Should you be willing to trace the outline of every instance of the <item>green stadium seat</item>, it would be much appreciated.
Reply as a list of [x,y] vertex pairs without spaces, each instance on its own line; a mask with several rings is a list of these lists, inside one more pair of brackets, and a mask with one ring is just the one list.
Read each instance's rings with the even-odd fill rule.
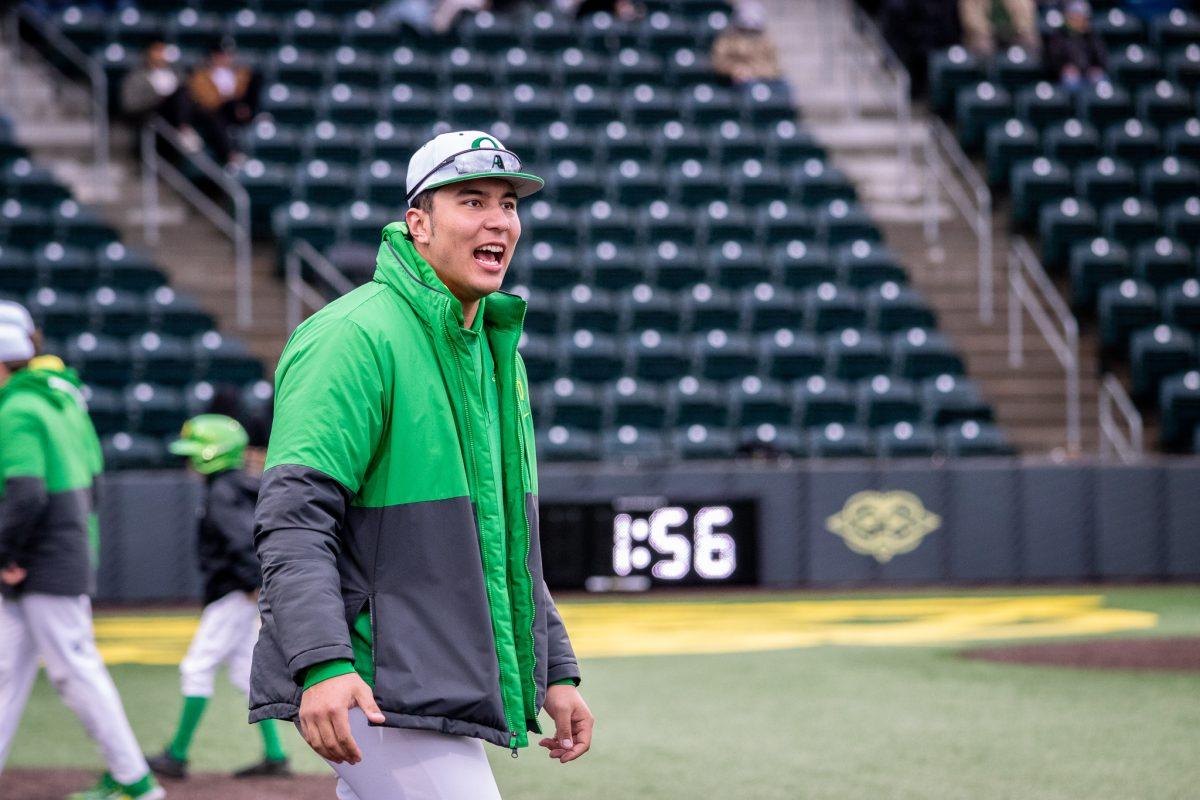
[[1158,15],[1151,20],[1149,27],[1149,39],[1154,46],[1162,50],[1185,46],[1200,41],[1200,19],[1195,12],[1180,8],[1173,8],[1168,13]]
[[856,290],[826,282],[804,290],[802,294],[802,301],[805,319],[812,330],[818,333],[825,333],[849,328],[860,329],[865,326],[865,308],[860,296]]
[[1144,241],[1134,249],[1132,262],[1134,276],[1160,290],[1170,285],[1183,281],[1196,274],[1191,251],[1187,245],[1164,236],[1151,241]]
[[168,387],[142,382],[128,388],[125,392],[125,400],[132,428],[145,435],[161,437],[177,434],[187,417],[187,409],[181,393]]
[[878,455],[885,458],[930,457],[940,448],[935,430],[929,426],[903,421],[877,431],[875,445]]
[[746,248],[756,248],[751,215],[741,205],[720,200],[715,200],[692,210],[696,245],[705,249],[706,254],[713,255],[714,249],[728,242],[733,241]]
[[61,201],[53,210],[51,216],[55,237],[66,244],[83,247],[94,247],[116,240],[119,236],[115,229],[107,223],[95,212],[71,199]]
[[1169,324],[1195,333],[1200,332],[1200,280],[1189,278],[1162,291],[1161,296],[1163,319]]
[[1200,422],[1200,372],[1190,370],[1183,373],[1173,375],[1165,378],[1160,385],[1158,398],[1162,422],[1160,438],[1163,445],[1169,449],[1186,451],[1191,450],[1194,444],[1194,433]]
[[1181,159],[1188,159],[1194,162],[1200,161],[1200,120],[1196,117],[1171,124],[1164,133],[1163,142],[1168,154]]
[[1161,129],[1175,123],[1184,121],[1193,115],[1193,105],[1186,88],[1166,80],[1161,80],[1150,86],[1144,86],[1137,90],[1135,106],[1138,118]]
[[514,86],[500,101],[502,113],[505,119],[513,125],[524,127],[548,124],[559,117],[558,105],[553,95],[537,91],[531,84],[521,83]]
[[916,328],[932,329],[936,327],[936,319],[932,311],[918,290],[892,281],[887,281],[872,287],[863,293],[866,310],[866,324],[869,329],[883,334]]
[[561,362],[560,355],[555,346],[553,338],[524,334],[519,345],[519,350],[522,356],[531,385],[541,383],[558,376]]
[[1103,157],[1078,165],[1074,172],[1075,195],[1095,207],[1102,206],[1110,202],[1138,194],[1137,176],[1132,167],[1126,162],[1116,160],[1108,156]]
[[388,47],[390,54],[387,58],[385,76],[387,83],[404,85],[423,88],[437,86],[439,63],[427,53],[416,51],[405,45],[394,47],[393,43]]
[[668,88],[643,83],[625,90],[619,97],[619,105],[621,116],[626,123],[633,127],[647,126],[661,124],[675,119],[678,114],[678,102],[673,91]]
[[126,289],[143,292],[157,288],[166,283],[166,278],[149,257],[143,253],[128,249],[123,243],[114,241],[105,244],[96,250],[95,261],[98,274],[98,282],[119,289]]
[[1200,43],[1194,42],[1167,54],[1166,61],[1166,75],[1169,80],[1184,87],[1189,91],[1193,91],[1200,87]]
[[318,15],[307,9],[301,9],[285,24],[284,35],[294,46],[319,51],[327,51],[339,45],[342,39],[341,27],[335,19],[322,15]]
[[810,455],[815,458],[865,458],[873,455],[874,451],[868,431],[858,425],[833,422],[807,433],[807,448]]
[[587,208],[579,211],[576,217],[573,230],[578,231],[581,239],[595,243],[602,241],[625,241],[635,226],[635,220],[628,208],[621,206],[613,206],[606,201],[597,201]]
[[295,164],[301,157],[301,131],[289,126],[281,126],[269,119],[264,119],[257,122],[243,137],[243,146],[248,157],[283,164]]
[[797,116],[797,111],[789,91],[781,86],[764,83],[755,83],[743,88],[741,96],[742,116],[749,126],[762,126],[782,121],[795,120]]
[[831,248],[843,243],[859,240],[874,242],[882,240],[882,235],[867,212],[856,204],[852,204],[837,198],[816,211],[815,219],[818,239]]
[[338,83],[329,87],[318,95],[316,100],[319,116],[334,123],[346,125],[359,125],[372,124],[376,121],[382,104],[377,94],[371,90],[343,83]]
[[355,179],[356,195],[369,203],[383,205],[399,209],[407,202],[405,187],[406,166],[402,163],[376,159],[360,167]]
[[1108,71],[1116,82],[1132,89],[1145,85],[1151,85],[1163,76],[1162,64],[1157,53],[1138,44],[1131,44],[1122,49],[1108,55]]
[[668,192],[673,204],[685,208],[699,208],[707,205],[716,197],[724,197],[728,190],[725,178],[714,168],[694,159],[690,159],[667,171]]
[[270,59],[263,65],[264,83],[268,84],[268,97],[273,86],[280,85],[299,91],[310,91],[320,89],[325,83],[324,65],[316,53],[301,50],[291,45],[285,45]]
[[1097,236],[1089,242],[1076,242],[1071,245],[1068,261],[1070,278],[1070,295],[1072,307],[1078,310],[1094,309],[1100,288],[1132,276],[1129,252],[1121,243]]
[[458,32],[469,49],[481,53],[500,53],[510,48],[520,35],[520,29],[518,21],[510,15],[496,14],[484,11],[470,16],[459,25]]
[[771,333],[781,330],[795,331],[803,328],[803,311],[798,294],[791,290],[776,288],[777,282],[773,281],[742,291],[739,301],[744,328],[751,333]]
[[[273,231],[285,248],[290,248],[293,242],[299,240],[305,241],[318,250],[323,250],[334,244],[337,238],[336,215],[329,208],[311,205],[304,201],[298,200],[275,210],[273,216],[272,225]],[[311,193],[320,198],[320,188]]]
[[583,262],[590,276],[592,285],[604,289],[614,290],[630,288],[646,280],[647,270],[630,250],[624,248],[618,249],[611,241],[600,241],[595,246]]
[[708,84],[713,79],[713,70],[710,58],[706,52],[699,52],[689,47],[681,47],[665,57],[666,61],[665,79],[667,84],[681,90],[686,89],[690,90],[696,86]]
[[268,165],[255,157],[246,161],[235,173],[235,177],[249,195],[251,203],[252,227],[255,233],[270,229],[273,209],[292,197],[293,173],[291,167],[274,164]]
[[[81,333],[69,339],[65,354],[69,363],[78,369],[80,376],[87,384],[99,387],[123,387],[134,378],[134,365],[127,343],[122,339],[96,334],[90,331]],[[125,410],[123,400],[119,409],[113,411],[113,416],[119,418],[116,429],[123,429],[125,424]]]
[[1094,126],[1075,119],[1068,120],[1051,125],[1043,133],[1043,144],[1046,155],[1053,159],[1064,163],[1072,167],[1100,155],[1100,137]]
[[702,336],[693,337],[693,362],[695,366],[694,373],[708,380],[721,381],[729,381],[758,373],[759,357],[753,340],[746,334],[732,333],[718,329],[712,329]]
[[662,172],[654,164],[631,159],[626,159],[610,168],[606,181],[607,195],[617,205],[632,206],[645,205],[656,201],[665,200],[668,196],[668,188],[665,184]]
[[438,119],[452,128],[490,130],[501,117],[501,102],[494,90],[460,82],[452,85],[440,94],[438,108]]
[[610,410],[611,416],[607,422],[610,427],[619,427],[629,425],[641,428],[658,429],[666,425],[668,410],[665,391],[658,385],[643,383],[632,378],[624,377],[603,389],[603,406]]
[[636,87],[641,84],[660,85],[664,83],[665,63],[659,56],[633,48],[622,48],[611,63],[609,81],[612,86],[619,89]]
[[46,211],[38,207],[28,206],[12,197],[0,203],[0,240],[12,246],[26,248],[34,247],[45,241],[51,229],[50,216]]
[[540,459],[550,462],[573,462],[597,460],[600,456],[599,439],[594,433],[578,430],[573,430],[560,426],[553,426],[546,430],[539,429],[536,434],[537,449]]
[[[580,227],[572,210],[553,205],[542,200],[534,200],[529,207],[529,215],[534,221],[532,227],[539,242],[546,242],[555,246],[564,245],[569,247],[578,244]],[[402,185],[404,172],[401,168],[398,174]]]
[[1162,149],[1161,138],[1157,129],[1133,118],[1121,123],[1109,126],[1104,132],[1104,150],[1107,155],[1125,160],[1137,166],[1159,157]]
[[586,128],[599,128],[619,118],[619,110],[615,96],[608,89],[585,83],[580,83],[568,88],[564,103],[565,116],[574,126]]
[[635,461],[643,459],[655,461],[665,459],[668,454],[668,444],[660,431],[637,428],[633,426],[623,426],[615,430],[607,430],[601,434],[601,452],[606,460],[622,462]]
[[1140,175],[1141,193],[1157,205],[1163,205],[1195,195],[1200,186],[1200,168],[1190,161],[1180,159],[1174,156],[1168,156],[1162,160],[1149,163],[1142,167]]
[[854,422],[857,412],[857,404],[849,385],[842,381],[829,380],[820,375],[812,375],[793,384],[793,415],[796,424],[807,429],[834,423],[849,424]]
[[1001,122],[1013,115],[1013,100],[1008,91],[987,81],[983,81],[976,85],[960,89],[956,95],[955,108],[955,116],[959,140],[965,150],[972,151],[979,149],[982,144],[987,129],[991,124]]
[[654,12],[649,15],[641,28],[641,35],[638,43],[641,48],[659,54],[666,54],[678,49],[689,47],[696,43],[697,36],[695,31],[682,16],[671,15],[663,12]]
[[272,120],[278,124],[308,124],[315,120],[317,111],[315,99],[311,93],[301,88],[294,88],[300,85],[277,82],[268,86],[262,94],[260,106],[262,112],[269,114]]
[[880,243],[863,240],[858,240],[839,247],[835,253],[834,259],[840,282],[854,288],[864,288],[876,286],[888,282],[902,284],[907,282],[907,274],[890,249]]
[[1081,88],[1075,96],[1077,116],[1102,131],[1133,117],[1134,110],[1132,97],[1127,89],[1106,80],[1093,85]]
[[854,202],[857,196],[853,182],[843,173],[819,158],[810,158],[791,171],[794,198],[804,206],[813,207],[825,205],[837,199],[848,203]]
[[555,15],[547,11],[540,11],[532,15],[528,23],[520,28],[523,35],[522,45],[537,52],[559,51],[577,44],[577,35],[574,26],[570,20],[564,17]]
[[508,47],[494,62],[495,68],[498,72],[496,85],[513,87],[523,84],[530,85],[536,92],[552,90],[554,76],[550,59],[545,54],[531,51],[523,47]]
[[[365,246],[379,236],[379,232],[397,216],[396,206],[373,205],[359,199],[348,206],[343,206],[337,213],[336,227],[338,241],[356,243]],[[374,264],[372,260],[371,268],[373,274]]]
[[649,285],[639,285],[628,291],[619,294],[617,298],[618,311],[621,317],[621,330],[637,333],[646,330],[653,330],[671,332],[682,331],[683,325],[682,306],[670,292],[652,289]]
[[102,386],[85,385],[82,390],[87,406],[88,414],[98,435],[105,436],[121,431],[128,427],[128,419],[123,398],[119,392]]
[[1020,162],[1013,168],[1011,181],[1012,189],[1012,215],[1014,223],[1020,225],[1027,225],[1037,220],[1040,209],[1047,204],[1056,202],[1070,195],[1072,188],[1071,174],[1067,165],[1044,157],[1039,157],[1029,161]]
[[600,179],[595,169],[585,163],[581,164],[567,158],[559,162],[552,173],[546,177],[547,187],[552,188],[554,201],[568,207],[577,208],[589,205],[602,197],[602,188]]
[[729,167],[728,180],[734,194],[742,205],[752,208],[760,208],[775,203],[784,203],[784,209],[792,190],[789,180],[779,168],[771,164],[764,164],[756,159],[749,159],[741,164]]
[[726,121],[709,132],[708,139],[709,151],[718,162],[727,166],[741,163],[750,158],[760,159],[769,155],[761,131],[757,128],[745,126],[733,121]]
[[547,423],[553,425],[592,431],[598,431],[604,427],[605,410],[600,401],[600,394],[594,386],[565,378],[557,378],[553,384],[542,389],[541,407],[546,410]]
[[108,18],[99,9],[85,8],[72,4],[51,19],[53,26],[73,44],[85,53],[89,53],[101,47],[109,41]]
[[595,383],[617,379],[623,372],[625,363],[625,354],[614,338],[601,334],[595,334],[589,331],[576,331],[562,345],[562,361],[567,371],[567,376],[577,380]]
[[1200,245],[1200,197],[1193,195],[1184,200],[1177,201],[1167,206],[1162,215],[1164,231],[1173,238],[1186,242],[1194,248]]
[[818,338],[810,334],[799,334],[787,329],[781,329],[769,334],[763,334],[758,337],[759,360],[762,366],[763,374],[775,380],[790,382],[807,379],[824,372],[826,360],[825,350]]
[[1138,198],[1130,197],[1122,201],[1111,203],[1101,210],[1101,231],[1105,237],[1116,240],[1131,248],[1143,241],[1157,237],[1159,229],[1159,216],[1155,206]]
[[622,49],[633,49],[638,43],[638,32],[636,23],[618,18],[606,13],[595,13],[587,16],[578,22],[577,26],[581,45],[587,50],[600,55],[607,56]]
[[1104,13],[1094,15],[1092,22],[1093,28],[1102,39],[1106,47],[1111,50],[1122,48],[1131,44],[1145,41],[1145,31],[1142,21],[1135,15],[1127,13],[1119,7],[1114,7]]
[[[319,122],[302,137],[302,159],[306,161],[322,160],[334,165],[353,166],[357,167],[363,158],[364,144],[362,137],[355,128],[347,126],[340,126],[330,119]],[[346,113],[351,106],[347,103],[340,105],[341,113],[331,113],[331,117],[340,122],[354,122],[346,117]],[[332,91],[336,93],[337,87]]]
[[[823,159],[827,158],[827,154],[810,132],[801,129],[794,121],[784,120],[777,123],[764,134],[762,141],[767,157],[783,168],[803,163],[812,158]],[[727,123],[722,123],[721,128]]]
[[192,347],[186,340],[178,337],[150,332],[130,338],[130,355],[133,360],[137,379],[144,382],[179,387],[196,379],[197,365]]
[[982,456],[1005,456],[1012,455],[1014,451],[999,428],[993,425],[972,420],[967,420],[944,431],[943,436],[943,446],[948,456],[955,457]]
[[793,239],[785,244],[777,245],[771,252],[769,257],[774,273],[780,275],[782,283],[787,288],[802,290],[818,286],[824,283],[834,283],[838,276],[827,248],[817,243],[798,239]]
[[123,431],[104,436],[101,440],[102,452],[106,468],[110,470],[141,469],[152,469],[161,467],[167,462],[168,456],[165,446],[160,438]]
[[853,328],[848,328],[841,331],[826,335],[824,342],[827,372],[830,377],[846,380],[851,380],[891,372],[891,356],[883,339],[877,334]]
[[580,282],[582,277],[575,250],[565,247],[556,247],[545,241],[534,244],[524,262],[523,266],[528,276],[530,287],[535,290],[556,290],[568,288]]
[[984,62],[963,47],[956,45],[944,51],[935,51],[929,55],[929,82],[930,104],[936,112],[944,114],[952,110],[957,93],[961,89],[975,85],[985,78]]
[[493,87],[498,72],[492,59],[483,53],[474,51],[466,47],[460,46],[451,49],[438,63],[439,80],[443,89],[462,84],[481,90]]
[[[561,298],[554,293],[546,292],[537,292],[528,297],[526,310],[522,329],[536,335],[553,336],[559,332],[559,318],[561,302],[569,293],[564,293]],[[563,328],[572,329],[585,326],[573,326]]]
[[208,331],[193,338],[193,351],[198,364],[197,378],[215,383],[223,383],[245,385],[261,379],[263,375],[262,365],[258,360],[250,356],[244,344],[238,340],[226,338],[214,331]]
[[1038,129],[1066,121],[1074,115],[1072,97],[1065,89],[1043,80],[1015,91],[1015,118]]
[[666,381],[675,380],[690,373],[691,357],[683,338],[675,334],[651,330],[644,330],[632,337],[626,346],[631,352],[631,367],[629,374],[635,378],[650,381]]
[[21,158],[7,164],[0,176],[0,185],[4,186],[6,195],[5,208],[10,200],[26,205],[47,208],[71,198],[70,192],[58,181],[50,170],[34,165],[28,158]]
[[[188,39],[192,31],[185,26],[178,26],[178,18],[170,23],[155,13],[146,13],[134,7],[125,7],[111,21],[107,35],[110,41],[114,41],[132,49],[144,49],[152,42],[162,38],[162,29],[167,28],[169,37],[176,45],[196,47],[197,43]],[[219,18],[210,33],[209,43],[219,38],[221,26]],[[192,15],[197,15],[193,10]]]
[[127,337],[150,328],[149,308],[143,295],[134,292],[114,290],[110,287],[100,287],[88,296],[88,308],[91,319],[89,329],[109,336]]
[[732,239],[721,242],[717,241],[710,242],[707,251],[710,274],[715,282],[720,286],[732,289],[741,289],[772,280],[772,274],[764,253],[757,245],[747,244]]
[[200,307],[196,300],[185,294],[179,293],[167,286],[159,286],[147,296],[148,311],[153,329],[165,334],[190,337],[212,329],[214,325],[212,318]]
[[990,422],[993,415],[990,406],[985,402],[977,385],[965,377],[949,375],[937,375],[920,381],[918,392],[921,401],[923,420],[927,423],[937,426],[945,426],[967,420]]
[[264,52],[276,49],[281,42],[282,32],[272,18],[258,14],[252,9],[244,7],[241,2],[236,2],[237,7],[230,15],[228,33],[234,40],[238,49],[243,51]]
[[920,402],[910,381],[896,378],[890,378],[886,375],[871,375],[859,381],[856,391],[858,423],[866,428],[878,428],[894,426],[896,422],[920,422]]
[[1159,319],[1157,293],[1150,285],[1129,278],[1116,283],[1106,285],[1100,289],[1097,303],[1098,309],[1097,313],[1102,346],[1111,350],[1119,350],[1124,346],[1132,332],[1153,324]]
[[1045,70],[1039,57],[1018,46],[1013,46],[996,55],[992,60],[989,69],[989,81],[1013,94],[1036,83],[1043,75]]
[[1159,384],[1165,377],[1194,368],[1196,364],[1196,347],[1193,335],[1187,331],[1163,324],[1133,332],[1130,340],[1129,353],[1131,380],[1131,394],[1138,399],[1157,397]]
[[1014,118],[990,126],[987,133],[984,150],[987,167],[987,179],[990,186],[1003,187],[1008,186],[1010,171],[1015,162],[1036,158],[1042,151],[1038,131],[1031,125]]
[[785,384],[771,380],[764,380],[754,375],[749,375],[730,385],[730,399],[737,425],[744,427],[765,424],[780,426],[788,424],[791,420],[792,402]]
[[674,430],[671,435],[671,444],[674,451],[684,460],[725,459],[732,458],[738,452],[738,443],[733,434],[726,430],[695,424],[681,430]]
[[815,239],[815,225],[807,210],[797,204],[780,201],[772,201],[755,210],[755,220],[754,227],[756,241],[766,245],[775,245],[793,240]]
[[789,427],[781,427],[765,423],[760,425],[739,429],[737,437],[739,455],[757,458],[784,455],[803,457],[807,455],[807,444],[802,431]]
[[27,251],[0,241],[0,293],[10,295],[23,295],[34,289],[38,282],[38,276],[33,256]]
[[705,333],[715,330],[726,332],[739,330],[741,317],[741,306],[734,294],[728,290],[720,287],[714,288],[708,284],[702,283],[694,286],[681,297],[680,302],[683,322],[682,331],[689,333]]
[[[591,156],[599,162],[616,163],[630,159],[637,161],[644,161],[652,146],[646,132],[639,128],[631,128],[619,120],[610,123],[597,133]],[[656,155],[655,160],[659,160]]]
[[659,242],[654,246],[654,254],[651,260],[651,267],[654,284],[658,287],[666,289],[680,289],[704,282],[709,278],[706,264],[697,253],[694,248],[681,246],[675,242],[667,240]]
[[93,249],[70,245],[59,241],[50,241],[33,254],[35,266],[44,284],[59,291],[82,292],[95,286],[99,277]]
[[893,371],[898,376],[913,380],[919,380],[940,375],[960,376],[965,374],[965,367],[961,358],[946,337],[938,332],[921,328],[912,328],[906,331],[894,334],[891,341]]
[[1072,245],[1077,241],[1094,237],[1098,232],[1098,221],[1095,209],[1089,204],[1074,197],[1067,197],[1055,204],[1044,204],[1039,213],[1038,231],[1041,238],[1043,263],[1052,268],[1057,268],[1066,264]]
[[695,424],[722,428],[730,423],[731,411],[727,395],[718,385],[710,381],[702,381],[693,376],[685,376],[667,386],[667,404],[672,426],[680,428]]

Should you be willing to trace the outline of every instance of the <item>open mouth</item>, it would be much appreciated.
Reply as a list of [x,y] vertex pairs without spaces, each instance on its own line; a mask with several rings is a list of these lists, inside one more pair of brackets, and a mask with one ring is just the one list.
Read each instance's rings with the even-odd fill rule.
[[477,264],[486,269],[493,270],[498,270],[502,265],[503,258],[505,251],[505,246],[497,244],[487,244],[473,250],[473,256]]

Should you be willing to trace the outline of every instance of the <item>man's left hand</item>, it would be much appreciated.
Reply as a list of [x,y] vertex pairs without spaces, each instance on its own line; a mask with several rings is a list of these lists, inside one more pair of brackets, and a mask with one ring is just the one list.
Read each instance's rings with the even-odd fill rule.
[[0,571],[0,581],[9,586],[16,586],[23,582],[27,576],[27,571],[23,568],[14,563],[11,563]]
[[553,719],[556,727],[555,737],[542,739],[538,744],[548,749],[550,758],[557,759],[564,764],[581,756],[590,749],[594,719],[588,707],[576,687],[565,684],[550,686],[547,691],[544,708]]

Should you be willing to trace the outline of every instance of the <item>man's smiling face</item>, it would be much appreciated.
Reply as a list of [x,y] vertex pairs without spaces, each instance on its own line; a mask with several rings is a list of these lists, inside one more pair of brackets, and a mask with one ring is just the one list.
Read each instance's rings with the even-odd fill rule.
[[434,189],[430,211],[413,208],[406,213],[406,220],[415,246],[454,296],[464,303],[476,301],[500,288],[521,232],[521,224],[517,214],[517,196],[511,183],[498,178],[480,178]]

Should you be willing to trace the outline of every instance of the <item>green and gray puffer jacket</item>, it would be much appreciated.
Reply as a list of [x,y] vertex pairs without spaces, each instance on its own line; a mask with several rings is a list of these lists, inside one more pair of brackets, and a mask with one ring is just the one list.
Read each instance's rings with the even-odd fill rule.
[[27,570],[27,578],[16,587],[0,586],[6,597],[25,592],[61,595],[92,594],[95,589],[95,565],[98,534],[94,504],[94,483],[102,470],[101,448],[79,389],[80,382],[73,370],[47,370],[26,368],[16,371],[0,390],[0,565],[15,563]]
[[499,292],[484,298],[482,331],[495,363],[502,465],[500,481],[489,467],[484,400],[480,380],[472,377],[461,306],[407,239],[403,222],[385,227],[373,281],[339,298],[295,330],[277,368],[275,418],[256,515],[256,544],[263,571],[262,626],[253,661],[249,720],[296,718],[308,667],[339,659],[354,660],[350,630],[365,609],[369,614],[372,664],[354,666],[370,680],[387,725],[476,737],[507,748],[528,747],[528,731],[541,733],[537,718],[549,684],[580,676],[566,630],[543,580],[538,528],[537,471],[526,372],[517,350],[526,305],[520,298]]

